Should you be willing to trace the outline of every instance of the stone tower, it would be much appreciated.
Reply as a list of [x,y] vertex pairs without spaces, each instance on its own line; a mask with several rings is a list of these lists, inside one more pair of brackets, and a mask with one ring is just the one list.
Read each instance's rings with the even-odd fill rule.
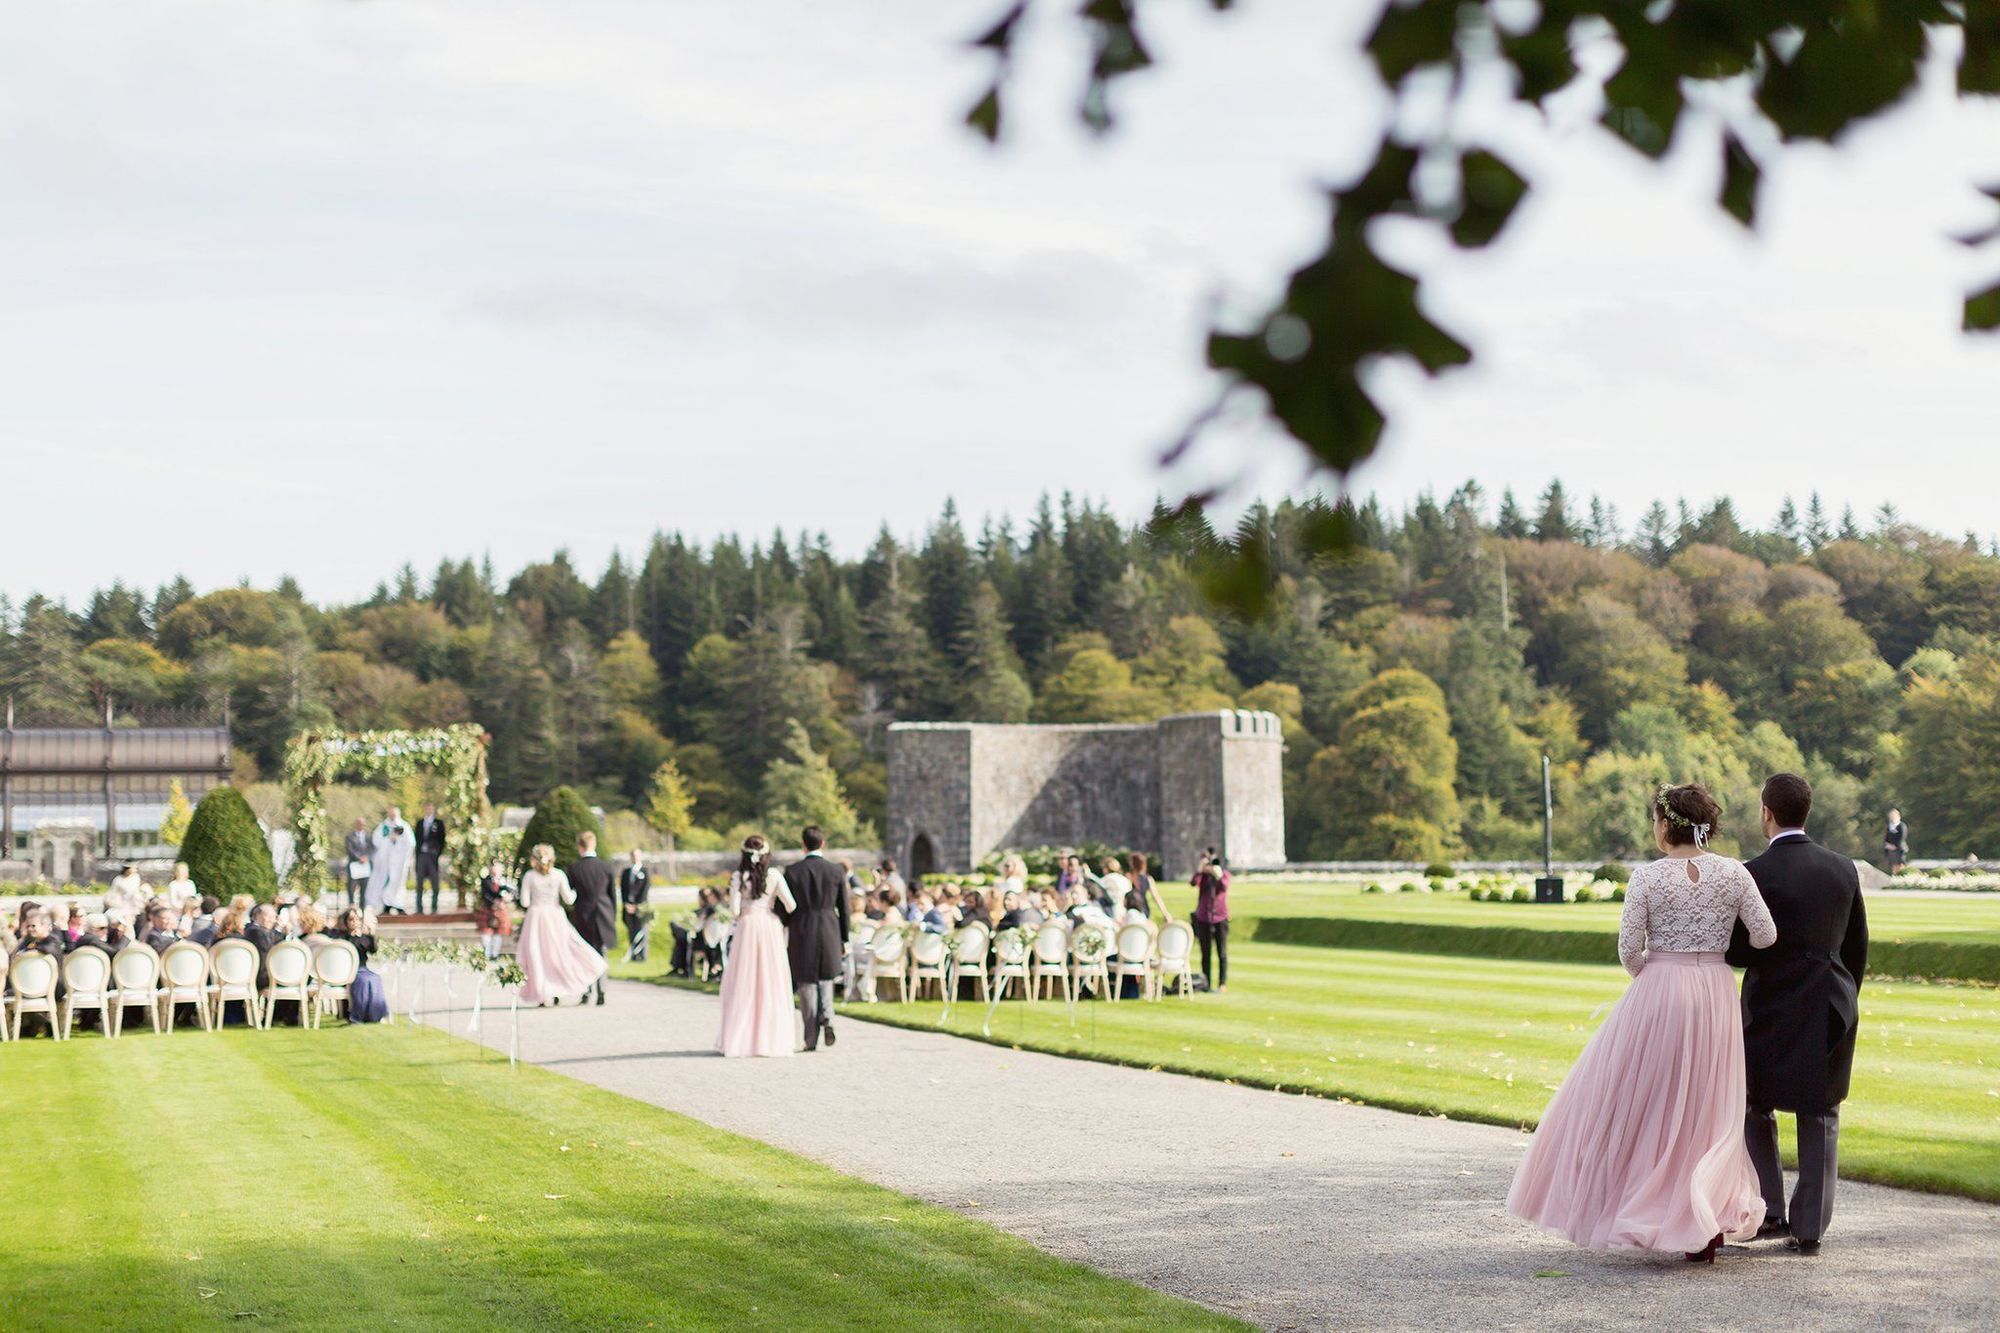
[[1180,715],[1141,725],[1014,725],[963,723],[901,723],[889,728],[887,848],[911,874],[967,871],[995,850],[1098,842],[1158,854],[1163,875],[1186,876],[1204,848],[1214,846],[1236,866],[1274,866],[1284,863],[1281,723],[1272,713],[1240,710]]

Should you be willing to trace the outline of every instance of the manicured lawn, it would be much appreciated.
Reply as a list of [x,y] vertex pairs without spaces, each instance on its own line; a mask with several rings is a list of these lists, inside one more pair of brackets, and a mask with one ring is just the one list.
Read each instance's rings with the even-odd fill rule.
[[[1623,993],[1627,976],[1615,967],[1243,943],[1234,947],[1228,993],[1137,1003],[1003,1003],[991,1013],[988,1039],[1025,1048],[1193,1073],[1414,1111],[1503,1124],[1532,1124],[1597,1023],[1592,1010]],[[1849,1176],[2000,1201],[2000,989],[1956,985],[1871,983],[1863,991],[1864,1026],[1852,1098],[1844,1108],[1840,1169]],[[938,1025],[943,1008],[929,1003],[852,1005],[849,1015],[925,1028]],[[986,1005],[960,1000],[945,1030],[980,1037],[989,1021]]]
[[9,1168],[0,1202],[0,1329],[342,1328],[720,1328],[945,1327],[1240,1328],[1198,1307],[1053,1258],[978,1222],[844,1176],[771,1148],[542,1070],[520,1068],[444,1034],[398,1027],[74,1039],[0,1046],[0,1097],[10,1130]]

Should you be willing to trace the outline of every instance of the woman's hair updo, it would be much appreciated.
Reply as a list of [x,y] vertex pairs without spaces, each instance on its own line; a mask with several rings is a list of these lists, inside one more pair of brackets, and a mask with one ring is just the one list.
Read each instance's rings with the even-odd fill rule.
[[1665,823],[1667,844],[1677,846],[1693,845],[1705,847],[1719,825],[1721,809],[1713,797],[1701,784],[1661,787],[1654,798],[1654,814]]
[[763,835],[753,834],[745,839],[742,845],[738,872],[741,878],[741,890],[747,898],[755,899],[763,896],[766,891],[771,857],[771,845]]

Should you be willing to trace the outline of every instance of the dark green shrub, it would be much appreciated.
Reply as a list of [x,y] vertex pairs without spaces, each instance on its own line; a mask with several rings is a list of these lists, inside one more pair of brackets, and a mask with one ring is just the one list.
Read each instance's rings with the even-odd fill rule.
[[208,792],[195,808],[180,846],[178,859],[188,863],[191,878],[204,894],[213,894],[225,902],[234,894],[252,894],[262,902],[275,898],[277,879],[265,835],[246,800],[236,788],[224,784]]
[[1455,868],[1451,863],[1440,861],[1432,861],[1425,867],[1424,874],[1425,878],[1433,880],[1454,878],[1456,874]]
[[1596,895],[1591,885],[1586,884],[1578,888],[1572,896],[1571,901],[1579,903],[1587,903],[1595,900]]
[[1365,894],[1381,894],[1385,891],[1379,883],[1371,882],[1366,885],[1362,891]]
[[1626,899],[1626,889],[1622,884],[1620,886],[1612,890],[1609,896],[1609,901],[1621,903]]
[[1415,893],[1420,891],[1418,886],[1415,882],[1405,881],[1399,887],[1399,892],[1404,893]]
[[1533,902],[1533,893],[1527,886],[1516,886],[1508,897],[1509,902],[1524,903]]
[[1622,863],[1614,861],[1607,861],[1592,871],[1593,879],[1621,884],[1628,882],[1630,875],[1629,867]]
[[517,875],[528,867],[530,854],[535,844],[546,843],[553,849],[557,866],[566,866],[577,857],[577,835],[586,830],[596,833],[601,841],[604,832],[603,827],[579,793],[569,786],[560,786],[549,793],[538,806],[521,836],[516,854],[514,869]]

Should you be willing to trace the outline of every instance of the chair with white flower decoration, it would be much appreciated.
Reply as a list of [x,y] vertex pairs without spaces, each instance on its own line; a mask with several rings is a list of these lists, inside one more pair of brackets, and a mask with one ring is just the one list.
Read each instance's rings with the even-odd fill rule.
[[1102,999],[1109,990],[1109,959],[1115,946],[1113,928],[1093,922],[1080,923],[1071,934],[1071,958],[1069,971],[1072,994],[1080,1000],[1088,982],[1088,988]]
[[1064,1000],[1070,1000],[1072,981],[1069,965],[1071,936],[1070,923],[1066,917],[1057,917],[1044,922],[1037,931],[1032,948],[1030,1001],[1038,1001],[1042,996],[1044,983],[1052,981],[1061,987]]
[[982,921],[974,921],[960,927],[953,940],[955,978],[959,980],[977,978],[979,998],[983,1001],[989,998],[989,974],[988,955],[991,936],[990,928]]
[[1111,965],[1111,999],[1119,999],[1125,978],[1136,978],[1140,998],[1150,998],[1156,931],[1151,922],[1135,913],[1118,931],[1116,936],[1117,954]]
[[12,1038],[20,1040],[22,1018],[27,1013],[41,1013],[47,1016],[53,1037],[58,1040],[63,1039],[55,995],[60,974],[60,966],[56,958],[37,952],[23,952],[15,956],[11,969],[12,991]]
[[[698,951],[696,966],[698,976],[704,980],[710,979],[712,972],[717,972],[726,967],[730,934],[728,926],[719,916],[711,915],[703,924],[701,930],[701,941],[705,947]],[[710,956],[712,952],[720,961],[719,965],[712,962]]]
[[309,1015],[311,1026],[317,1029],[326,1013],[350,1002],[352,985],[360,968],[358,951],[350,941],[342,939],[328,939],[313,957]]
[[908,975],[909,952],[905,929],[878,928],[871,942],[869,958],[867,992],[870,1003],[878,1000],[881,983],[886,980],[895,982],[898,992],[898,1003],[907,1003],[910,997],[910,983]]
[[210,1013],[208,1005],[208,989],[212,971],[212,961],[207,948],[191,940],[181,940],[171,945],[161,956],[162,987],[158,998],[167,1033],[174,1031],[177,1004],[185,1003],[194,1005],[200,1026],[206,1031],[210,1026]]
[[126,1009],[136,1007],[149,1011],[156,1035],[161,1031],[158,1001],[159,997],[160,957],[147,944],[136,942],[119,951],[112,961],[113,984],[111,996],[110,1033],[114,1037],[122,1035]]
[[1192,979],[1190,957],[1193,945],[1191,929],[1181,921],[1170,921],[1161,927],[1155,944],[1156,954],[1153,963],[1153,980],[1152,997],[1157,1001],[1166,985],[1178,982],[1183,998],[1192,995]]
[[226,1003],[238,1001],[243,1003],[247,1020],[252,1027],[261,1026],[258,1008],[257,981],[260,960],[256,946],[246,939],[232,936],[217,941],[210,949],[211,979],[206,989],[213,1016],[212,1032],[222,1028]]
[[99,1013],[100,1036],[111,1037],[110,1008],[107,996],[111,986],[111,957],[103,950],[92,946],[72,950],[62,958],[62,971],[65,993],[61,1002],[63,1035],[65,1041],[73,1034],[74,1017],[77,1009],[95,1010]]
[[303,1028],[307,1022],[307,1007],[311,998],[313,956],[310,947],[300,940],[284,940],[273,944],[265,959],[266,980],[261,989],[261,1027],[271,1028],[276,1002],[291,1001],[298,1003],[298,1024]]
[[950,952],[953,941],[949,937],[933,931],[919,930],[910,942],[911,978],[915,998],[922,999],[926,982],[934,982],[940,999],[944,998]]
[[843,957],[844,993],[848,999],[869,997],[867,969],[871,943],[876,932],[876,923],[865,918],[854,921]]
[[1031,938],[1025,928],[1015,927],[1001,932],[995,937],[994,948],[996,966],[993,973],[993,983],[999,998],[1004,999],[1014,981],[1019,980],[1021,990],[1032,1000],[1033,994],[1030,972]]

